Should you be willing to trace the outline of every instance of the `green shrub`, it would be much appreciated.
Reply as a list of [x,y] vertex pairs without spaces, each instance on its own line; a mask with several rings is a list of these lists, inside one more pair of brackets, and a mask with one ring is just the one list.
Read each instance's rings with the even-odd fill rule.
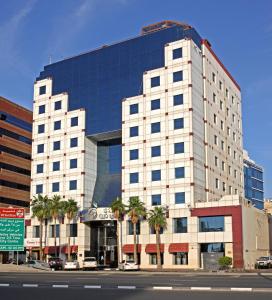
[[224,268],[228,268],[231,264],[232,266],[232,258],[227,256],[222,256],[224,257],[220,257],[218,261],[219,265]]

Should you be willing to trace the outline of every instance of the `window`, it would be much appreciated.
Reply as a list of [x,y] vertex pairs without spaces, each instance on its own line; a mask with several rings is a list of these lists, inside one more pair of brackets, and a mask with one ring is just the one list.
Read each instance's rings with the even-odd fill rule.
[[217,117],[215,113],[214,115],[214,122],[216,125],[217,121]]
[[44,153],[44,144],[40,144],[38,145],[37,146],[37,153],[39,154],[40,153]]
[[131,104],[130,107],[130,115],[135,114],[139,113],[138,112],[138,104]]
[[72,127],[78,126],[78,117],[72,117],[71,120],[71,124],[70,122],[71,126]]
[[151,156],[153,157],[157,157],[161,155],[161,147],[159,146],[155,146],[151,147]]
[[41,184],[37,184],[36,187],[36,194],[40,194],[43,193],[43,185]]
[[224,123],[221,119],[220,125],[221,123],[220,128],[221,126],[221,130],[224,130]]
[[228,172],[230,176],[232,174],[232,170],[231,166],[228,166]]
[[175,204],[184,204],[185,202],[185,192],[179,192],[175,193]]
[[38,224],[37,226],[33,226],[33,233],[32,237],[35,238],[39,238],[40,236],[40,227]]
[[236,134],[237,133],[233,132],[233,140],[236,141]]
[[173,61],[175,59],[182,58],[182,48],[180,47],[181,48],[177,48],[173,50],[172,55]]
[[151,204],[152,206],[161,205],[161,195],[159,194],[155,194],[151,196],[152,203]]
[[183,94],[176,94],[178,95],[174,95],[173,98],[173,105],[175,106],[184,104],[183,103]]
[[183,72],[181,71],[176,71],[178,72],[174,72],[173,75],[173,82],[178,82],[183,80]]
[[153,170],[151,173],[151,180],[154,181],[160,181],[161,179],[161,170]]
[[214,144],[217,145],[218,145],[218,138],[215,134],[214,136]]
[[76,190],[77,188],[77,180],[70,180],[69,183],[69,189],[72,190]]
[[53,151],[60,150],[60,141],[55,141],[53,144],[53,150],[55,150]]
[[226,162],[222,161],[222,171],[225,171],[225,163]]
[[[49,238],[54,238],[55,236],[55,225],[50,225],[49,230]],[[60,235],[59,224],[56,224],[56,237],[59,237]]]
[[216,75],[213,71],[212,73],[212,80],[215,84],[216,80]]
[[234,149],[233,157],[234,155],[234,159],[236,159],[236,151]]
[[[134,233],[133,226],[133,222],[132,224],[131,220],[128,220],[128,235],[133,235]],[[140,233],[140,222],[137,222],[136,225],[136,234],[139,235]]]
[[155,100],[151,100],[151,110],[155,110],[160,109],[160,99],[153,99]]
[[130,137],[133,137],[138,136],[138,126],[132,126],[134,127],[130,127]]
[[218,158],[219,157],[215,156],[215,166],[218,166]]
[[130,173],[130,184],[137,183],[139,182],[139,173],[137,172],[132,172],[134,173]]
[[237,178],[237,170],[234,170],[234,177]]
[[174,119],[174,130],[179,129],[185,128],[184,127],[184,119],[182,118],[178,118]]
[[176,142],[178,143],[174,143],[174,152],[175,154],[179,154],[184,153],[184,142]]
[[182,217],[180,218],[173,218],[173,227],[174,233],[187,233],[187,219],[186,217]]
[[222,90],[222,83],[223,82],[219,81],[219,89]]
[[62,107],[62,102],[60,101],[56,101],[54,104],[54,109],[56,110],[60,110]]
[[40,86],[39,89],[39,95],[43,95],[46,94],[46,86]]
[[151,133],[156,133],[160,132],[160,122],[154,122],[156,123],[151,123]]
[[213,93],[213,102],[216,103],[216,95],[217,94]]
[[54,124],[54,130],[58,130],[61,129],[61,121],[55,121]]
[[229,194],[232,195],[232,186],[229,186]]
[[224,141],[221,141],[221,149],[224,150],[224,145],[225,145]]
[[227,127],[227,133],[229,137],[230,135],[230,127]]
[[45,125],[44,124],[40,124],[39,126],[38,124],[38,134],[44,133],[45,131]]
[[183,167],[176,167],[175,170],[175,179],[177,179],[184,178],[185,176],[185,168]]
[[222,184],[222,189],[224,193],[226,190],[226,183],[224,181]]
[[174,265],[187,265],[188,263],[188,253],[184,252],[175,252],[177,253],[173,253],[173,261]]
[[45,105],[40,105],[38,109],[38,113],[40,114],[44,114],[45,112]]
[[155,76],[157,77],[152,77],[151,80],[151,88],[154,87],[160,86],[160,76]]
[[[154,227],[150,227],[150,234],[156,234],[155,228]],[[159,234],[163,234],[163,227],[160,227]]]
[[77,225],[76,223],[74,224],[67,224],[67,233],[68,237],[77,237]]
[[219,179],[217,177],[215,180],[215,185],[216,189],[219,189]]
[[52,185],[52,192],[59,192],[59,182],[53,182]]
[[53,169],[52,167],[53,171],[59,171],[60,169],[60,161],[56,161],[54,162],[53,163]]
[[130,160],[137,160],[139,157],[139,150],[137,149],[133,149],[129,151],[130,155]]
[[77,167],[77,159],[70,159],[70,169],[78,168]]
[[36,168],[36,172],[37,174],[42,173],[43,173],[43,166],[45,165],[41,164],[37,164]]
[[[150,265],[157,265],[157,254],[155,253],[150,253],[149,256],[149,261]],[[164,256],[162,252],[161,254],[161,263],[163,266],[164,262]]]
[[211,216],[207,217],[199,217],[199,232],[211,232],[224,231],[224,216]]
[[231,148],[232,147],[228,146],[228,154],[231,155]]
[[78,139],[76,136],[75,138],[71,138],[70,141],[70,146],[71,148],[79,146],[78,145]]
[[229,91],[226,87],[226,97],[229,98]]

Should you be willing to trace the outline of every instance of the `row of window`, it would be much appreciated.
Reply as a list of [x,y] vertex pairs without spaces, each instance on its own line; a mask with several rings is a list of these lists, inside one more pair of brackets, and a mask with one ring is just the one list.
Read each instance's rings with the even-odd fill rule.
[[[72,138],[70,138],[70,148],[73,148],[78,146],[78,138],[76,137]],[[61,149],[61,141],[54,141],[53,144],[53,151],[56,151]],[[44,144],[38,144],[37,147],[37,152],[38,154],[43,153],[44,153],[45,149]]]
[[[198,222],[199,232],[221,232],[225,230],[224,220],[224,216],[210,216],[208,217],[200,217],[198,218]],[[187,221],[187,217],[180,217],[178,218],[173,218],[172,221],[172,225],[173,233],[187,233],[188,231]],[[128,231],[127,235],[133,235],[133,225],[131,221],[129,220],[127,224]],[[141,234],[141,228],[140,223],[139,221],[136,225],[136,234],[139,235]],[[155,234],[154,229],[150,229],[150,234]],[[163,234],[163,230],[162,228],[160,234]]]
[[[70,180],[69,183],[69,188],[70,192],[72,190],[77,190],[77,180]],[[52,192],[59,192],[60,190],[60,184],[59,182],[55,182],[53,183],[52,184]],[[43,184],[37,184],[36,187],[36,194],[42,194],[43,192]]]
[[[224,111],[224,105],[222,100],[219,101],[219,105],[219,106],[222,111]],[[215,93],[213,93],[213,102],[216,104],[218,101],[217,102],[217,97]],[[230,114],[230,110],[227,106],[226,109],[226,113],[228,117]],[[232,122],[235,122],[236,120],[235,114],[232,114]],[[238,101],[237,103],[237,110],[239,113],[240,109],[240,105]],[[240,129],[240,121],[238,118],[238,126]],[[234,100],[231,102],[234,103]]]
[[[235,168],[232,172],[232,168],[231,166],[228,166],[228,174],[231,175],[232,175],[233,172],[234,177],[237,178],[238,176],[237,177],[238,173],[238,172]],[[223,161],[221,161],[221,170],[224,171],[226,170],[226,163]],[[217,168],[219,165],[219,160],[217,156],[215,156],[215,160],[214,163]]]
[[[77,237],[77,224],[75,223],[73,224],[66,224],[66,237]],[[33,226],[32,235],[33,238],[39,238],[40,236],[40,226]],[[49,238],[54,238],[55,236],[55,225],[50,225],[49,228]],[[60,237],[60,227],[58,223],[56,226],[56,237]]]
[[[181,129],[185,128],[184,127],[184,118],[177,118],[173,120],[173,122],[174,130]],[[151,134],[157,133],[161,132],[161,123],[159,122],[155,122],[150,124],[150,130]],[[130,128],[130,133],[129,131],[130,137],[135,137],[139,135],[139,126],[133,126],[131,127]]]
[[[71,169],[73,169],[77,168],[78,164],[78,160],[75,158],[69,160],[69,168]],[[52,171],[59,171],[60,169],[60,161],[55,161],[54,163],[53,161],[52,167]],[[37,164],[36,167],[36,173],[39,174],[43,173],[44,171],[44,164]]]
[[[185,168],[183,167],[176,167],[174,170],[174,178],[176,179],[180,179],[185,177]],[[129,174],[129,180],[130,184],[139,183],[139,172],[133,172]],[[151,173],[151,181],[161,181],[161,170],[152,170]]]
[[[177,72],[173,72],[172,77],[172,81],[173,83],[181,81],[183,81],[183,71],[175,71]],[[151,87],[151,88],[160,86],[161,82],[160,81],[160,76],[154,76],[156,77],[151,77],[150,83]]]
[[[174,143],[174,154],[180,154],[184,153],[184,142],[176,142],[178,143]],[[151,157],[157,157],[161,156],[161,146],[152,146],[151,149]],[[139,159],[139,149],[131,149],[129,152],[129,156],[130,160],[135,160]]]
[[[78,126],[78,117],[72,117],[70,120],[70,126],[73,127]],[[37,133],[40,134],[45,133],[45,124],[39,124],[38,127]],[[61,121],[59,120],[54,122],[54,128],[55,132],[56,130],[60,130],[62,127]]]
[[[173,106],[183,105],[183,94],[178,94],[173,96]],[[151,100],[151,105],[150,109],[153,110],[157,110],[161,108],[161,103],[160,99],[153,99],[155,100]],[[129,108],[130,108],[130,115],[134,114],[138,114],[139,112],[139,104],[137,103],[133,104],[131,104]]]
[[[55,102],[54,103],[54,109],[55,111],[63,109],[62,108],[62,101],[60,100]],[[44,103],[42,106],[41,104],[38,108],[38,114],[44,114],[46,111],[46,106]]]
[[[217,178],[215,178],[215,185],[216,189],[220,189],[220,180]],[[225,192],[227,191],[227,186],[225,182],[222,182],[222,191]],[[228,194],[231,195],[233,194],[233,188],[234,187],[230,186],[228,188]],[[234,194],[238,194],[238,190],[236,187],[234,190]]]
[[[215,145],[219,146],[219,139],[217,135],[214,135],[214,145]],[[225,151],[225,143],[226,145],[225,141],[221,140],[221,141],[220,145],[221,150]],[[231,147],[229,146],[227,147],[228,155],[231,155]],[[237,158],[237,154],[235,150],[234,149],[233,154],[234,159],[236,159]],[[234,132],[234,137],[236,140],[236,135]]]

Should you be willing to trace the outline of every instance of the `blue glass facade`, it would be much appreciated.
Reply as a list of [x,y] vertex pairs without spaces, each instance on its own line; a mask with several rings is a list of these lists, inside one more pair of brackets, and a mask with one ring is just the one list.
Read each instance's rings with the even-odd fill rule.
[[244,160],[244,183],[245,197],[249,200],[254,204],[256,208],[261,209],[265,208],[264,207],[264,198],[263,177],[263,169],[255,164],[247,160]]

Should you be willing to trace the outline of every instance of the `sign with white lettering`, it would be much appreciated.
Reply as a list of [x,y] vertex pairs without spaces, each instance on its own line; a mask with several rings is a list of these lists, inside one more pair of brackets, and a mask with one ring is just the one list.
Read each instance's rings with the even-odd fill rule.
[[114,220],[114,215],[112,212],[111,208],[90,208],[82,213],[81,218],[83,222],[95,221],[110,220]]
[[18,208],[0,208],[0,251],[23,251],[24,249],[24,209]]

